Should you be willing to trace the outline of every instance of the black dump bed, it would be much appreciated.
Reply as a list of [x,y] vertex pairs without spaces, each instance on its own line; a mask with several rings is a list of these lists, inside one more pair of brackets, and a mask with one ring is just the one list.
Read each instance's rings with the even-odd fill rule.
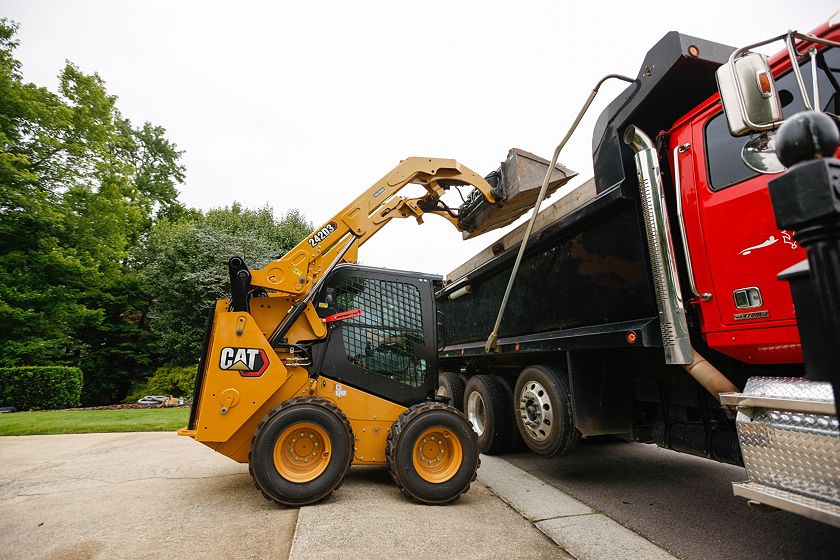
[[[500,351],[541,350],[616,347],[631,343],[641,346],[662,346],[648,258],[648,247],[640,207],[639,188],[632,150],[619,140],[628,125],[635,125],[653,138],[670,128],[676,120],[717,91],[713,72],[726,61],[733,48],[670,31],[648,51],[635,82],[612,101],[598,118],[592,141],[595,178],[581,185],[541,213],[518,274],[499,334]],[[484,353],[484,343],[491,333],[524,231],[524,224],[456,269],[446,277],[446,286],[438,295],[443,343],[441,358]],[[666,157],[661,163],[666,199],[673,196]],[[674,206],[673,199],[667,201],[670,214]],[[677,224],[673,214],[669,222]]]
[[[512,292],[499,337],[502,349],[519,344],[521,349],[563,349],[610,345],[623,340],[627,332],[636,331],[641,343],[656,345],[655,326],[656,309],[647,266],[645,243],[635,200],[622,196],[620,188],[594,197],[594,184],[591,180],[544,211],[541,229],[532,235]],[[523,225],[449,275],[445,289],[438,296],[438,307],[441,314],[444,352],[483,353],[484,342],[492,330],[524,230]],[[463,292],[466,286],[470,292],[450,300],[450,294]]]

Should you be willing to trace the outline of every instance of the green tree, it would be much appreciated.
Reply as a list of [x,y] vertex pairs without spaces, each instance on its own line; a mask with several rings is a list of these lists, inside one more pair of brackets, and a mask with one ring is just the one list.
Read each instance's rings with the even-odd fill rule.
[[158,218],[176,219],[186,212],[177,199],[176,185],[185,177],[179,150],[165,138],[165,131],[148,123],[136,129],[116,108],[116,97],[108,94],[100,76],[85,74],[68,61],[60,75],[58,94],[22,81],[19,61],[14,57],[16,24],[0,19],[0,275],[0,350],[7,365],[81,364],[85,379],[84,403],[106,402],[124,395],[149,358],[144,349],[144,319],[151,301],[131,252],[149,232]]
[[150,313],[150,331],[156,360],[160,363],[179,365],[195,364],[199,359],[208,310],[216,300],[229,296],[228,259],[235,255],[242,256],[250,267],[260,267],[292,248],[312,230],[312,226],[297,210],[291,210],[277,220],[269,206],[250,211],[235,203],[231,207],[213,210],[175,222],[163,220],[156,223],[145,245],[143,277],[155,298]]

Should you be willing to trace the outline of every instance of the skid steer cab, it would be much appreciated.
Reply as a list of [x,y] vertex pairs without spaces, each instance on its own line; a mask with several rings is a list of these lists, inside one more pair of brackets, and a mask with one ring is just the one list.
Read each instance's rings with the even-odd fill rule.
[[238,462],[246,462],[257,487],[267,498],[284,505],[298,506],[317,502],[339,487],[351,465],[385,465],[404,494],[428,504],[445,504],[457,499],[475,478],[479,462],[476,435],[463,415],[446,403],[434,400],[437,381],[437,355],[434,289],[440,277],[343,264],[334,268],[286,338],[270,343],[272,331],[291,310],[282,298],[253,297],[248,300],[249,311],[232,309],[230,300],[219,301],[211,312],[188,428],[180,431]]

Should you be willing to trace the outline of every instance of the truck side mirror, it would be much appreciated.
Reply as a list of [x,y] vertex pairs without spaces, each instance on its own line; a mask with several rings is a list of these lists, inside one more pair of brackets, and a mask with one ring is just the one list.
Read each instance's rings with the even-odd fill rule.
[[734,136],[742,136],[751,132],[771,130],[777,127],[783,119],[781,102],[766,56],[756,53],[749,53],[722,65],[716,72],[718,87],[730,130]]

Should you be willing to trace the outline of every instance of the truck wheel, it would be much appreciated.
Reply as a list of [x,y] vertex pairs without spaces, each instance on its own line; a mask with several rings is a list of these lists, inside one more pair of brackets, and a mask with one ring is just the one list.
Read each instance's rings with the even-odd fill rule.
[[460,376],[450,372],[441,372],[439,375],[439,382],[437,395],[449,397],[450,401],[449,404],[459,410],[463,410],[463,401],[465,385]]
[[567,379],[549,367],[537,365],[525,368],[519,375],[514,392],[517,402],[516,424],[525,444],[531,451],[544,456],[562,455],[572,451],[582,436],[575,426],[572,412],[570,388]]
[[324,399],[310,396],[290,399],[274,409],[261,421],[252,439],[249,454],[249,471],[257,487],[266,498],[283,505],[298,506],[311,504],[326,497],[341,484],[351,464],[354,451],[352,429],[344,413],[334,404]]
[[506,396],[504,388],[495,377],[488,375],[476,375],[469,378],[466,386],[464,400],[464,410],[478,437],[479,448],[482,453],[495,454],[507,451],[513,443],[513,423],[511,419],[512,408]]
[[476,436],[462,412],[442,403],[422,403],[403,412],[390,429],[386,444],[386,457],[389,473],[403,494],[424,504],[441,505],[453,502],[469,489],[480,463]]

